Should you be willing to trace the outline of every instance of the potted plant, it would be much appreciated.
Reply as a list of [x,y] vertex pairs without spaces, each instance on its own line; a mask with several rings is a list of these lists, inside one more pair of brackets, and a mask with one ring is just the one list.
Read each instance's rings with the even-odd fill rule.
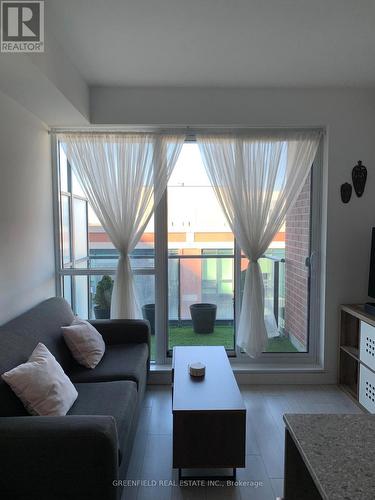
[[97,283],[96,292],[94,296],[94,302],[95,304],[94,309],[95,319],[110,319],[110,312],[111,298],[113,287],[113,280],[109,275],[104,275],[101,280]]
[[214,330],[214,328],[216,317],[217,306],[215,304],[205,303],[198,303],[190,305],[190,311],[192,319],[193,325],[193,329],[195,333],[212,333]]

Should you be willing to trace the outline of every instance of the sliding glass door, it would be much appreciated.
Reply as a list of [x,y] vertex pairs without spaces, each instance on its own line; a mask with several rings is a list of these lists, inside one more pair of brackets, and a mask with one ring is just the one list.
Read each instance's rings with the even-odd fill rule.
[[224,345],[226,349],[233,351],[235,347],[234,336],[234,237],[215,195],[203,165],[198,147],[195,143],[188,143],[183,146],[180,156],[169,181],[167,189],[168,217],[168,277],[169,299],[168,332],[168,351],[177,345]]

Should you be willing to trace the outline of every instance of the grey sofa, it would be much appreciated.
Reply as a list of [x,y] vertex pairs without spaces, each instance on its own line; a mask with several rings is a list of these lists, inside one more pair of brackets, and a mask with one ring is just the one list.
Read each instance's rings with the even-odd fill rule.
[[0,327],[0,374],[26,361],[38,342],[43,342],[54,355],[74,384],[79,396],[66,417],[45,417],[29,416],[21,403],[8,386],[0,379],[0,499],[76,500],[93,499],[108,500],[119,499],[122,487],[113,485],[125,479],[142,400],[144,395],[149,367],[150,335],[148,322],[135,320],[98,320],[92,322],[102,335],[106,344],[106,353],[96,369],[87,369],[75,362],[61,335],[61,326],[70,324],[74,316],[68,303],[63,298],[53,298],[47,300],[25,313]]

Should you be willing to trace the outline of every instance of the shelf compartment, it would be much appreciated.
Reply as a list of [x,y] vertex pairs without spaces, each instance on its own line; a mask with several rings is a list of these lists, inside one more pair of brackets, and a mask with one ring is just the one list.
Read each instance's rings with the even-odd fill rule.
[[339,377],[339,384],[356,399],[358,400],[358,390],[359,368],[359,363],[358,358],[354,357],[353,354],[348,352],[347,350],[341,349],[340,352]]
[[346,345],[342,345],[341,347],[340,345],[340,349],[348,354],[358,361],[359,359],[359,349],[356,347]]
[[365,366],[361,364],[360,367],[360,373],[359,396],[359,401],[361,405],[365,407],[368,412],[374,414],[375,412],[375,373],[373,372]]
[[366,323],[361,320],[360,327],[360,360],[372,370],[375,371],[375,327]]
[[360,337],[359,333],[360,329],[360,320],[355,316],[351,314],[345,310],[341,310],[340,346],[353,347],[358,350],[360,345]]

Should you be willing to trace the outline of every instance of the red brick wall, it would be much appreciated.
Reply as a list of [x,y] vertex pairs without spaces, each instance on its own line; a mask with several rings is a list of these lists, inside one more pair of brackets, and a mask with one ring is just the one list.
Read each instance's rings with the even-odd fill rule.
[[286,218],[285,225],[285,328],[286,334],[289,334],[291,341],[296,341],[295,346],[302,346],[303,350],[307,350],[308,318],[308,269],[305,264],[305,259],[309,256],[310,248],[310,227],[311,177],[310,174],[294,206],[289,212]]

